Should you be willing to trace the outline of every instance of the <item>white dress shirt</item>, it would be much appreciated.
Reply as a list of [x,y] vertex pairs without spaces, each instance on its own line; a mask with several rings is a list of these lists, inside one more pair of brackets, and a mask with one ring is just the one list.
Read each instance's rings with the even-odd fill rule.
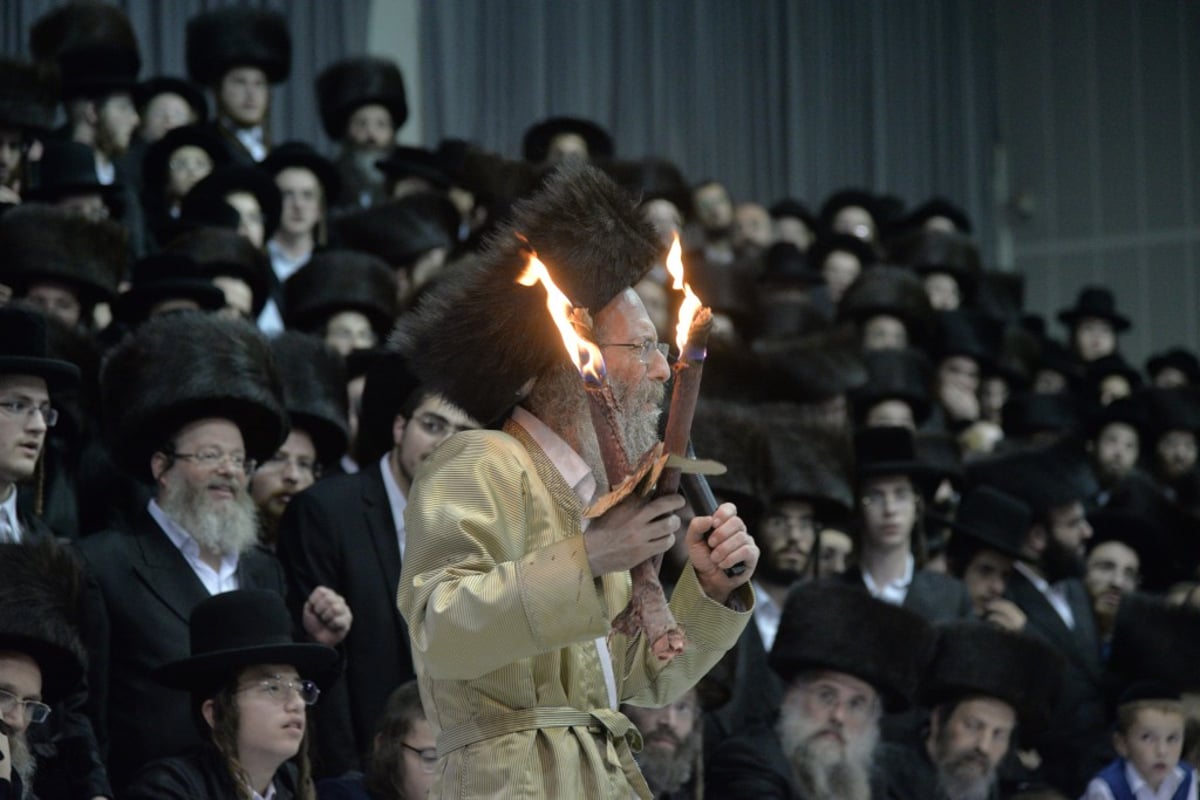
[[758,629],[766,651],[770,652],[777,633],[781,618],[781,608],[774,601],[768,592],[756,581],[751,582],[755,597],[755,605],[753,613],[753,618]]
[[148,506],[148,511],[167,537],[181,553],[209,594],[214,595],[238,589],[239,584],[236,572],[239,560],[237,553],[227,554],[222,557],[219,570],[215,570],[202,560],[199,546],[195,539],[175,521],[152,499]]
[[1073,630],[1075,626],[1074,616],[1067,598],[1065,585],[1061,582],[1051,585],[1022,561],[1016,561],[1013,568],[1025,576],[1047,600],[1069,629]]
[[[1170,800],[1184,779],[1184,770],[1178,766],[1164,779],[1156,793],[1129,762],[1125,763],[1125,777],[1136,800]],[[1109,786],[1102,779],[1094,778],[1089,784],[1082,800],[1116,800]],[[1197,800],[1197,785],[1194,778],[1186,796],[1186,800]]]
[[7,499],[0,503],[0,542],[20,543],[22,539],[22,533],[20,527],[17,508],[17,497],[18,493],[15,486],[11,486]]
[[232,133],[238,141],[250,154],[257,163],[263,161],[267,154],[262,126],[255,126],[251,128],[233,128]]
[[402,561],[404,556],[406,541],[406,532],[404,514],[407,503],[406,498],[396,481],[390,465],[391,449],[381,459],[379,463],[386,492],[394,524],[396,529],[399,551]]
[[906,556],[905,569],[900,577],[881,586],[877,584],[871,575],[866,569],[862,570],[863,581],[872,596],[892,605],[902,606],[914,576],[915,562],[911,553]]

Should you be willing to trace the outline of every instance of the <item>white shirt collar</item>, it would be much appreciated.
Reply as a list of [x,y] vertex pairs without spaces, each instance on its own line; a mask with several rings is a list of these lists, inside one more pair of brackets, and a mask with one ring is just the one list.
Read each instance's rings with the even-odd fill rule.
[[1064,583],[1050,584],[1027,564],[1019,560],[1014,563],[1014,569],[1025,577],[1047,600],[1069,629],[1075,629],[1075,619],[1068,600]]
[[286,254],[278,243],[273,238],[267,242],[267,248],[273,271],[280,282],[285,281],[311,259],[312,252],[294,258]]
[[1154,800],[1170,800],[1182,782],[1185,776],[1183,769],[1176,765],[1170,774],[1164,779],[1156,793],[1127,759],[1125,765],[1125,777],[1134,796],[1138,798],[1154,798]]
[[237,553],[226,554],[222,557],[219,570],[215,570],[202,560],[199,545],[191,535],[162,509],[155,499],[151,499],[148,505],[148,512],[171,542],[182,554],[210,595],[213,595],[239,588],[236,574],[239,558]]
[[256,162],[260,162],[266,157],[267,153],[264,141],[264,133],[261,125],[249,128],[235,127],[229,128],[235,137],[245,148]]
[[770,652],[777,633],[781,617],[781,609],[768,592],[756,581],[752,581],[752,586],[755,596],[753,619],[758,628],[766,651]]
[[400,555],[403,560],[406,542],[406,533],[404,515],[407,503],[406,498],[399,486],[391,469],[390,458],[393,451],[389,449],[381,458],[379,464],[385,489],[397,535]]
[[573,450],[569,444],[538,418],[518,405],[512,413],[512,420],[525,429],[543,451],[557,470],[579,498],[585,507],[593,501],[596,490],[596,481],[591,469],[581,456]]
[[912,582],[915,570],[915,561],[913,556],[910,552],[906,557],[904,571],[900,577],[881,586],[878,585],[866,569],[862,570],[863,581],[871,595],[885,602],[895,605],[902,605]]
[[261,795],[256,791],[252,790],[252,800],[273,800],[276,796],[276,790],[273,782],[269,785],[265,795]]
[[104,186],[112,185],[115,181],[115,167],[113,162],[105,159],[97,152],[95,156],[95,168],[98,182]]
[[18,516],[17,501],[18,492],[15,484],[10,486],[9,497],[0,503],[0,519],[7,519],[8,523],[11,528],[12,541],[15,543],[20,543],[22,539],[22,532]]

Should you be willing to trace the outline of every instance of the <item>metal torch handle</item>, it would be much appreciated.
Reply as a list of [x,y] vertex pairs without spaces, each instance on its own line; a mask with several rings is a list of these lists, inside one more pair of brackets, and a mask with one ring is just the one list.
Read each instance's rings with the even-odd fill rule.
[[[703,516],[712,515],[719,506],[705,475],[684,473],[681,477],[681,488],[685,497],[695,512]],[[724,571],[730,577],[734,577],[745,572],[745,563],[739,563]],[[695,454],[693,446],[689,440],[688,449],[688,457],[694,458]]]

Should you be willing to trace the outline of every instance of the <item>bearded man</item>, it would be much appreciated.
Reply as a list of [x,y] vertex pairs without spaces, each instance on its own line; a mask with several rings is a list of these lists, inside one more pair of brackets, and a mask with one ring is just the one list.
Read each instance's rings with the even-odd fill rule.
[[[193,608],[207,596],[236,589],[259,588],[286,594],[282,569],[272,556],[255,547],[259,533],[254,505],[246,489],[256,461],[271,458],[287,433],[279,380],[266,340],[249,323],[184,312],[151,319],[111,353],[101,375],[101,402],[106,436],[116,458],[132,475],[154,481],[154,496],[130,530],[110,530],[87,538],[79,544],[90,577],[88,611],[90,711],[98,736],[108,744],[110,777],[118,793],[141,765],[153,759],[175,755],[199,743],[187,697],[159,686],[150,676],[158,666],[189,653],[188,619]],[[338,644],[348,631],[352,617],[342,597],[321,586],[310,594],[302,613],[305,635],[323,644]]]
[[775,798],[782,800],[877,800],[889,795],[880,763],[891,758],[891,745],[879,744],[880,718],[885,711],[893,713],[908,709],[935,644],[934,631],[922,618],[904,608],[886,604],[853,587],[824,582],[799,584],[788,596],[769,664],[785,684],[783,698],[775,724],[730,740],[710,758],[705,782],[710,796],[740,800]]
[[[689,556],[669,605],[690,642],[672,661],[656,658],[646,638],[613,631],[612,621],[631,599],[630,568],[670,548],[679,529],[682,497],[629,498],[604,513],[585,518],[585,510],[609,488],[582,386],[546,309],[546,291],[517,284],[533,250],[574,306],[588,309],[617,402],[613,435],[634,461],[653,443],[668,365],[657,344],[656,331],[632,285],[662,257],[662,244],[631,198],[594,167],[565,161],[537,195],[517,205],[510,227],[499,232],[478,263],[453,271],[400,326],[398,342],[421,381],[483,424],[502,422],[502,430],[461,431],[443,443],[416,471],[405,514],[407,541],[397,601],[407,623],[423,702],[439,743],[432,797],[652,797],[631,752],[641,739],[618,704],[659,707],[674,701],[712,667],[745,627],[754,599],[748,587],[759,553],[732,504],[695,518],[687,530]],[[725,572],[741,561],[746,570],[731,576]]]
[[622,705],[622,711],[637,727],[643,738],[643,747],[635,758],[656,800],[685,800],[698,797],[701,785],[699,760],[702,754],[703,732],[700,701],[694,687],[676,701],[660,709],[650,709],[627,705]]

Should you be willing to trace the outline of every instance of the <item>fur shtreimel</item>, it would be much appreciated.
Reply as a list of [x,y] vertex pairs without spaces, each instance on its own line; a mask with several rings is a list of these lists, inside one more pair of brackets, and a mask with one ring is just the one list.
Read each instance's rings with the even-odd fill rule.
[[940,627],[934,658],[926,675],[921,692],[924,704],[930,707],[975,696],[995,698],[1012,706],[1024,731],[1035,730],[1045,727],[1061,689],[1063,664],[1062,657],[1052,647],[1030,635],[1008,631],[980,622],[957,622]]
[[87,659],[79,634],[83,613],[83,577],[80,567],[70,551],[54,542],[31,544],[0,544],[0,651],[9,650],[26,653],[37,662],[42,674],[44,702],[55,703],[74,687],[83,676]]
[[965,294],[969,293],[981,270],[979,251],[974,241],[964,234],[933,230],[919,230],[902,237],[889,248],[891,258],[894,262],[912,267],[919,273],[924,274],[943,272],[954,276],[959,282]]
[[1200,669],[1200,611],[1190,607],[1170,605],[1162,598],[1146,594],[1132,593],[1123,597],[1116,617],[1109,668],[1116,679],[1118,692],[1134,682],[1150,680],[1162,682],[1181,692],[1200,692]]
[[312,438],[319,462],[323,464],[333,463],[345,454],[348,439],[346,373],[344,362],[340,356],[316,337],[295,332],[286,332],[271,340],[271,345],[282,380],[284,405],[290,419],[292,429],[304,431]]
[[770,666],[788,683],[803,671],[827,670],[849,674],[870,684],[880,693],[886,709],[891,712],[905,710],[911,703],[934,650],[935,632],[927,622],[912,612],[876,600],[860,588],[826,582],[811,582],[795,586],[786,599],[775,643],[769,657]]
[[338,239],[343,246],[371,254],[385,261],[394,269],[404,268],[424,252],[437,247],[452,247],[456,241],[459,216],[452,203],[441,193],[423,192],[341,216],[332,223]]
[[379,336],[385,336],[395,322],[397,289],[394,275],[385,262],[369,254],[348,250],[329,250],[318,253],[284,283],[285,322],[287,327],[317,333],[334,314],[344,311],[358,311],[364,313]]
[[453,268],[398,327],[392,345],[404,353],[423,382],[485,425],[502,417],[522,398],[522,387],[554,365],[568,362],[567,353],[546,307],[546,292],[541,286],[525,287],[515,282],[527,264],[530,249],[536,252],[555,282],[576,307],[597,313],[661,259],[664,249],[650,224],[636,207],[635,200],[598,169],[575,164],[563,166],[547,179],[541,191],[514,207],[513,218],[492,237],[481,260]]
[[932,326],[933,314],[925,288],[920,279],[908,269],[900,267],[880,265],[864,272],[846,291],[839,304],[838,314],[841,319],[851,319],[861,324],[871,318],[880,315],[894,316],[903,322],[909,335],[910,345],[928,338]]
[[189,77],[200,85],[213,86],[220,82],[227,71],[237,67],[257,67],[263,71],[268,81],[273,84],[286,80],[290,72],[292,43],[285,18],[277,12],[232,6],[199,14],[188,21],[186,32],[186,61]]
[[244,237],[231,230],[208,227],[201,227],[173,239],[165,248],[166,252],[186,254],[195,261],[203,274],[209,277],[228,276],[240,279],[249,286],[253,296],[252,313],[256,319],[265,306],[269,296],[271,262],[262,251],[257,249]]
[[184,425],[203,418],[231,419],[241,430],[247,457],[260,461],[271,456],[286,437],[286,422],[279,374],[266,338],[249,323],[193,312],[184,312],[151,318],[110,353],[101,370],[101,408],[104,434],[117,459],[132,475],[149,478],[151,457]]
[[11,210],[0,219],[0,252],[4,253],[4,263],[0,270],[6,282],[18,296],[31,284],[41,280],[60,281],[79,290],[84,303],[115,299],[118,283],[125,275],[128,264],[128,234],[119,223],[108,220],[88,220],[66,210],[37,204],[25,204]]
[[52,68],[8,58],[0,58],[0,124],[35,131],[48,131],[53,127],[58,101],[58,82]]
[[850,444],[846,437],[836,435],[828,429],[812,425],[778,424],[772,426],[769,436],[765,437],[767,448],[767,491],[771,502],[792,499],[809,501],[818,507],[818,517],[824,521],[830,519],[830,511],[840,518],[853,508],[853,495],[850,483]]
[[857,335],[851,326],[844,325],[794,338],[757,341],[753,348],[769,374],[768,399],[799,403],[821,403],[865,385],[868,377],[858,345]]
[[763,506],[763,480],[765,460],[763,438],[757,411],[752,407],[735,401],[706,399],[702,396],[699,400],[693,420],[691,438],[698,458],[716,460],[727,467],[726,474],[709,476],[708,481],[718,500],[735,502],[743,519],[756,519]]
[[345,138],[347,122],[356,110],[366,105],[377,104],[387,109],[391,115],[394,127],[399,130],[408,118],[405,86],[401,72],[393,61],[372,57],[361,57],[339,61],[325,68],[317,77],[315,91],[323,126],[330,139],[337,141]]
[[909,348],[898,350],[880,350],[864,352],[863,357],[868,375],[868,381],[854,393],[854,400],[857,414],[861,419],[874,406],[884,401],[894,399],[903,401],[908,404],[918,425],[927,418],[931,407],[930,391],[933,369],[928,359],[921,351]]

